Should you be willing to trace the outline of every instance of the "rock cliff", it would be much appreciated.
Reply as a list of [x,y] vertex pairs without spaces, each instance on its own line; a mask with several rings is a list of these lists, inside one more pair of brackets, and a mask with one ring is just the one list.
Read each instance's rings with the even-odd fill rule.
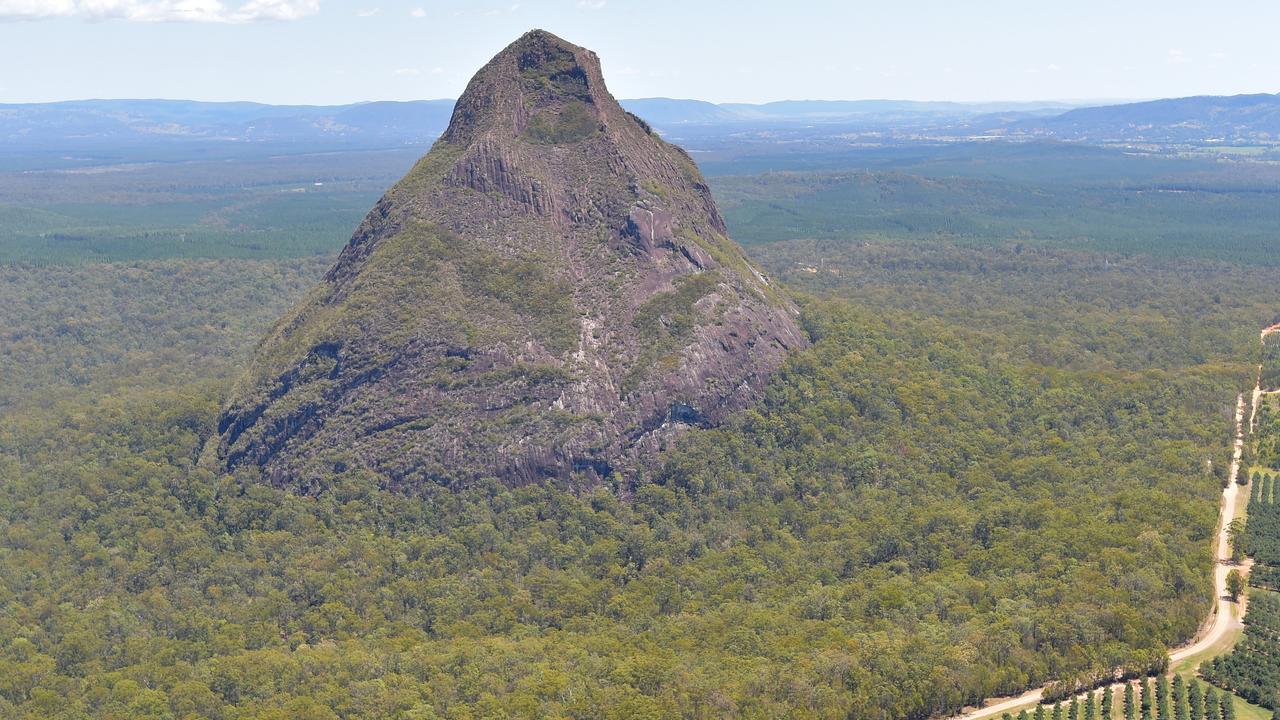
[[713,425],[752,400],[789,351],[806,345],[792,305],[730,239],[707,186],[691,158],[620,107],[606,89],[596,54],[541,31],[531,31],[503,50],[471,79],[441,140],[371,210],[322,282],[268,334],[220,418],[212,451],[223,468],[259,465],[271,483],[318,492],[336,472],[369,472],[387,486],[411,490],[424,483],[454,485],[492,476],[513,485],[555,479],[587,484],[615,470],[627,471],[685,427]]

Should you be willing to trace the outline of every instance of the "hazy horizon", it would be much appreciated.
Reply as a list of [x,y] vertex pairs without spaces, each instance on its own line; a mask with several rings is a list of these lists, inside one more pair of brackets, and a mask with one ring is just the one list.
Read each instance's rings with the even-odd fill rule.
[[[651,96],[635,97],[617,96],[621,102],[656,100],[680,102],[704,102],[719,106],[748,105],[760,106],[781,103],[849,103],[870,102],[945,103],[960,105],[1058,105],[1083,107],[1087,106],[1135,103],[1171,98],[1050,98],[1023,100],[994,99],[990,100],[942,100],[930,98],[876,97],[815,98],[807,97],[784,97],[754,101],[714,101],[693,97]],[[56,100],[18,101],[0,101],[0,105],[44,105],[62,103],[103,102],[181,102],[221,104],[247,103],[267,106],[322,107],[367,104],[386,102],[455,102],[458,96],[396,99],[386,98],[371,98],[346,102],[277,102],[242,99],[210,100],[197,97],[124,97],[74,97]]]
[[471,75],[495,52],[531,28],[543,28],[599,52],[612,93],[625,98],[694,98],[716,103],[760,103],[788,99],[842,100],[883,98],[959,102],[1112,102],[1132,99],[1277,92],[1273,69],[1280,66],[1280,49],[1268,36],[1280,20],[1280,6],[1258,2],[1240,3],[1232,14],[1214,18],[1213,31],[1181,20],[1202,10],[1188,2],[1135,2],[1119,9],[1096,0],[1031,8],[1005,0],[985,4],[981,11],[925,0],[883,7],[861,3],[812,2],[796,8],[749,0],[732,5],[612,0],[364,0],[0,0],[0,81],[0,103],[26,103],[98,98],[155,98],[327,105],[367,101],[458,97]]

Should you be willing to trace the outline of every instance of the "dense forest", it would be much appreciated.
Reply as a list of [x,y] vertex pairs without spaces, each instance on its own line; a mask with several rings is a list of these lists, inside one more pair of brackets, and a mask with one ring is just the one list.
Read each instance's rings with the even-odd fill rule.
[[301,497],[264,486],[250,473],[221,477],[195,467],[236,367],[268,323],[325,268],[322,260],[178,260],[5,269],[0,363],[10,380],[0,401],[0,532],[0,715],[20,718],[691,717],[924,717],[1043,681],[1149,664],[1193,633],[1209,603],[1209,540],[1231,432],[1232,397],[1252,379],[1247,359],[1259,321],[1278,302],[1268,271],[1203,263],[1125,260],[1039,249],[789,243],[760,248],[758,257],[800,293],[813,348],[795,356],[756,408],[672,446],[658,468],[589,490],[488,485],[411,497],[381,491],[370,478],[343,474],[321,496]]
[[[1260,384],[1261,389],[1265,391],[1274,391],[1280,389],[1280,333],[1271,333],[1263,338]],[[1274,409],[1274,403],[1268,403],[1268,409]]]
[[[1275,202],[1277,190],[1236,190],[1197,178],[1152,179],[1135,185],[1102,184],[1043,178],[1033,183],[999,177],[924,176],[893,170],[832,173],[780,173],[719,179],[718,184],[730,225],[744,229],[737,234],[742,243],[758,243],[786,237],[838,241],[855,235],[875,240],[940,240],[975,245],[1018,243],[1110,253],[1157,255],[1275,265],[1274,229],[1280,220],[1280,204]],[[1232,228],[1228,234],[1220,233],[1223,225]]]
[[[197,463],[232,384],[264,331],[319,278],[372,199],[411,163],[418,150],[274,156],[116,158],[108,168],[64,167],[65,158],[0,159],[0,406],[0,714],[3,718],[668,718],[926,718],[1053,679],[1069,684],[1118,669],[1142,675],[1195,632],[1210,604],[1211,536],[1228,463],[1235,394],[1253,387],[1259,327],[1275,320],[1280,294],[1274,279],[1275,172],[1268,165],[1146,158],[1074,145],[920,145],[854,150],[698,139],[714,185],[734,237],[797,296],[813,347],[792,357],[758,403],[720,427],[689,433],[644,472],[591,486],[508,487],[494,481],[411,496],[383,491],[376,478],[342,472],[311,497],[271,488],[251,471],[218,475]],[[1217,689],[1156,687],[1036,709],[1035,720],[1233,720]],[[1275,443],[1250,448],[1259,465],[1277,468]],[[822,173],[741,176],[781,167]],[[1247,537],[1261,537],[1261,509]]]

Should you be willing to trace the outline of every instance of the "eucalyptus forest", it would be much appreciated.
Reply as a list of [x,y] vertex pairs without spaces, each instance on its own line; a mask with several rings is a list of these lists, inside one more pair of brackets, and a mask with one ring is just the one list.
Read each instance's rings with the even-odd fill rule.
[[[41,147],[0,153],[0,719],[285,720],[544,718],[828,718],[946,720],[1042,687],[1039,699],[1002,715],[1012,720],[1266,720],[1280,699],[1280,333],[1258,334],[1280,321],[1278,174],[1270,145],[1225,151],[1217,143],[1075,143],[1028,133],[969,142],[973,116],[941,129],[871,129],[875,142],[852,142],[853,127],[747,121],[655,127],[598,93],[592,54],[538,30],[519,39],[512,65],[475,76],[540,112],[498,152],[481,124],[496,105],[465,100],[425,161],[426,140],[367,147],[241,143],[89,148],[83,157]],[[532,234],[484,252],[432,226],[387,236],[408,244],[399,264],[368,249],[396,202],[415,213],[454,193],[494,216],[460,228],[480,234],[522,212],[556,231],[535,239],[554,244],[588,220],[608,303],[629,292],[643,250],[668,270],[621,327],[648,342],[610,399],[667,389],[649,378],[698,353],[729,352],[748,311],[780,321],[742,343],[749,361],[787,345],[751,395],[713,420],[675,403],[633,465],[566,461],[566,473],[500,474],[478,456],[468,479],[399,484],[371,467],[337,461],[307,480],[217,455],[278,400],[261,454],[289,451],[342,367],[337,344],[311,343],[295,371],[267,373],[258,395],[243,392],[257,355],[279,338],[356,296],[363,332],[400,310],[476,296],[487,302],[454,309],[468,342],[554,326],[563,356],[584,355],[601,336],[551,270],[520,255]],[[640,166],[665,180],[601,182],[599,203],[559,207],[544,184],[507,171],[521,162],[558,173]],[[1193,662],[1170,661],[1215,619],[1215,540],[1225,531],[1233,541],[1231,610],[1244,626]],[[520,386],[513,404],[575,373],[546,362],[533,380],[501,370],[410,378],[428,391]],[[395,293],[359,296],[333,279],[364,253]],[[1235,482],[1245,517],[1220,529],[1219,504]],[[511,411],[476,435],[518,435],[529,415]],[[440,367],[482,366],[474,347],[449,347]],[[627,148],[595,165],[571,153],[581,147]],[[537,419],[560,429],[565,394]],[[394,417],[384,428],[433,429]],[[304,379],[321,389],[286,398]],[[672,213],[697,219],[674,231]]]

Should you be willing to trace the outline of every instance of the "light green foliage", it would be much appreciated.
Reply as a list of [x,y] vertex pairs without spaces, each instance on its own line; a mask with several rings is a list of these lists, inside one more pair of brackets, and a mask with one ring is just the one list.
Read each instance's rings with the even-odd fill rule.
[[525,130],[525,136],[534,143],[551,144],[566,144],[580,141],[594,136],[600,132],[601,126],[590,103],[578,100],[569,100],[559,107],[552,108],[536,113],[530,118]]
[[[365,353],[377,352],[380,347],[398,347],[416,335],[427,335],[437,342],[477,345],[517,339],[535,339],[556,354],[569,350],[577,340],[577,320],[570,283],[552,274],[554,264],[536,256],[506,257],[433,225],[417,224],[379,242],[352,281],[339,288],[327,283],[317,286],[305,301],[277,324],[277,330],[262,344],[252,380],[258,384],[280,375],[304,360],[318,345],[340,345],[372,338],[376,343],[361,347]],[[421,308],[430,307],[434,312],[425,315]]]
[[441,139],[436,141],[428,152],[417,160],[410,169],[388,192],[392,195],[419,195],[428,191],[441,187],[443,180],[456,163],[462,158],[466,150],[465,146]]

